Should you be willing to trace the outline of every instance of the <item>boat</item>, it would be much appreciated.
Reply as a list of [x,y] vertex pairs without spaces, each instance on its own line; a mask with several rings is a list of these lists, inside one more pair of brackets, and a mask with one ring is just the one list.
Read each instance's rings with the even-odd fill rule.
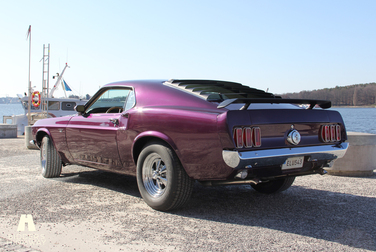
[[[68,97],[66,91],[72,91],[68,85],[63,78],[64,71],[69,67],[67,63],[64,68],[60,74],[57,74],[57,80],[55,84],[52,89],[47,92],[41,93],[38,91],[33,91],[30,100],[25,92],[25,96],[19,95],[18,96],[24,110],[24,113],[19,115],[3,116],[3,123],[17,124],[17,135],[25,135],[25,126],[30,126],[34,124],[37,120],[50,117],[58,117],[75,114],[74,108],[78,105],[82,105],[87,102],[89,97],[85,97],[81,98],[77,96],[71,97],[73,96]],[[61,85],[64,91],[65,97],[55,98],[54,94],[60,85]],[[29,114],[29,101],[31,102],[30,107],[30,123],[28,118]]]

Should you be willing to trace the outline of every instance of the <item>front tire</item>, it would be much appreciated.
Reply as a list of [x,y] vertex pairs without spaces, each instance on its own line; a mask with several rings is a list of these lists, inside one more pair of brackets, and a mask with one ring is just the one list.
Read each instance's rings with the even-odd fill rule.
[[48,136],[44,136],[42,140],[41,148],[40,153],[41,166],[42,170],[42,176],[46,178],[48,178],[59,177],[61,173],[62,167],[62,162],[60,157],[51,140]]
[[254,185],[254,184],[251,185],[256,191],[261,193],[268,194],[278,193],[288,189],[293,183],[295,179],[295,177],[286,177],[288,178],[284,178],[270,181],[267,182]]
[[182,166],[178,158],[171,148],[162,143],[156,142],[152,142],[145,146],[139,156],[137,164],[137,182],[140,193],[144,200],[151,208],[162,211],[167,211],[181,207],[186,204],[190,197],[192,192],[194,180],[189,177]]

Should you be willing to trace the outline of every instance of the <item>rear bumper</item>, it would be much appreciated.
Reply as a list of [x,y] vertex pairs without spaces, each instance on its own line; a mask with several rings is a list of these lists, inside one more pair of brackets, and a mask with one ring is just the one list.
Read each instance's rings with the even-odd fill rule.
[[281,165],[285,162],[287,158],[301,156],[309,157],[309,161],[325,161],[328,163],[338,158],[342,158],[345,154],[348,147],[348,143],[342,143],[335,145],[326,145],[305,147],[287,148],[264,150],[247,151],[243,152],[223,150],[222,155],[224,162],[230,167],[236,169],[252,168],[272,166]]

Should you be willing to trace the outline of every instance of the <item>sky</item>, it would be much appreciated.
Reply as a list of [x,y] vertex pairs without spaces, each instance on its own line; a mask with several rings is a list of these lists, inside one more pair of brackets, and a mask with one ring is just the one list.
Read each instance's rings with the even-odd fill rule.
[[52,76],[63,69],[67,62],[69,66],[64,75],[65,80],[77,95],[93,94],[104,84],[117,81],[143,79],[211,79],[233,81],[278,94],[364,83],[376,82],[376,1],[370,0],[327,0],[323,1],[279,0],[253,0],[213,1],[205,0],[176,1],[159,0],[127,1],[67,0],[63,1],[21,0],[8,1],[2,0],[0,6],[0,97],[9,96],[14,97],[27,91],[29,62],[29,42],[26,31],[31,24],[31,50],[30,79],[35,90],[42,91],[42,69],[43,45],[50,45],[50,88],[55,83]]

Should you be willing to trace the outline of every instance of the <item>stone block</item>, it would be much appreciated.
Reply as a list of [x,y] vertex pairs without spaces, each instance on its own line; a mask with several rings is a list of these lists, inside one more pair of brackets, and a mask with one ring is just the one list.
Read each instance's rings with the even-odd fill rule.
[[372,176],[376,167],[376,134],[363,133],[357,132],[347,132],[348,138],[349,147],[344,157],[335,161],[333,166],[330,168],[325,168],[330,175],[353,176]]
[[38,149],[38,147],[34,146],[36,145],[30,143],[31,140],[33,140],[32,137],[32,126],[26,126],[25,129],[25,144],[28,149]]
[[0,124],[0,138],[17,138],[17,125],[13,124]]

